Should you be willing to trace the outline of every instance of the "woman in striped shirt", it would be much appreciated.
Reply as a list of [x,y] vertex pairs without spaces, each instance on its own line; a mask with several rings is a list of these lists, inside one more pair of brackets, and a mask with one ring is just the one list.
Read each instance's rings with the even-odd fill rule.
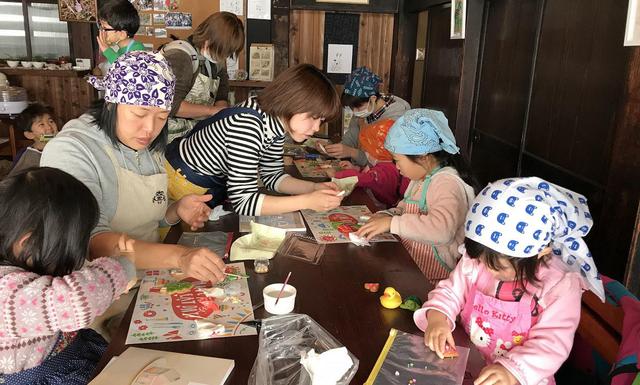
[[[310,64],[302,64],[287,69],[256,97],[251,98],[236,107],[228,108],[201,122],[187,135],[173,141],[167,149],[165,167],[169,176],[169,198],[176,200],[187,194],[211,194],[211,199],[208,203],[212,208],[229,197],[236,212],[243,215],[274,215],[304,209],[324,211],[337,207],[341,201],[335,184],[304,181],[285,174],[283,167],[283,144],[287,133],[297,142],[302,142],[317,132],[324,121],[334,119],[339,115],[341,107],[339,97],[333,85],[320,70]],[[259,176],[266,188],[290,196],[274,196],[258,193],[258,180]]]

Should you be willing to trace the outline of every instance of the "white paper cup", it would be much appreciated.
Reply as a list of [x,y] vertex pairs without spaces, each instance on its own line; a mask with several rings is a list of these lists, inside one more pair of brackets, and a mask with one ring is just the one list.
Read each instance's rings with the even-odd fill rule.
[[276,306],[276,299],[283,285],[282,283],[267,285],[263,290],[264,306],[265,310],[271,314],[277,315],[288,314],[294,309],[295,303],[295,299],[297,292],[295,287],[287,284],[284,289]]

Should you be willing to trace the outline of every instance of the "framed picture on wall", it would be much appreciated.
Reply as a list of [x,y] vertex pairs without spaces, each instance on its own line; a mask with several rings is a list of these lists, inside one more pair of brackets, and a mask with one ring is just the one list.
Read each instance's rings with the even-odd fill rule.
[[97,22],[97,0],[58,0],[59,18],[61,21],[78,22]]
[[628,11],[626,26],[625,31],[624,46],[640,46],[640,0],[629,0]]
[[269,81],[273,80],[274,56],[273,44],[251,44],[250,48],[249,76],[249,80],[262,81]]
[[466,0],[451,0],[451,24],[450,39],[465,39],[466,10]]

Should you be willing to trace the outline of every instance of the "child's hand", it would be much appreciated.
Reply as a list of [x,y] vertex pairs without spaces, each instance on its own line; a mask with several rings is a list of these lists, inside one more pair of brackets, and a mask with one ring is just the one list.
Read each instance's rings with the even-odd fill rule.
[[180,219],[190,225],[192,231],[202,228],[208,220],[211,210],[205,203],[212,199],[212,194],[199,195],[195,194],[189,194],[181,198],[177,203],[176,211]]
[[478,377],[474,382],[474,385],[517,385],[518,381],[505,367],[499,364],[493,364],[487,366],[483,368]]
[[391,227],[392,217],[388,216],[380,216],[378,217],[373,217],[366,223],[357,231],[357,235],[364,237],[369,240],[377,235],[382,233],[389,232]]
[[345,145],[341,143],[335,144],[328,144],[324,146],[328,155],[335,158],[351,158],[356,156],[357,150],[351,147]]
[[435,310],[427,310],[427,319],[428,325],[425,331],[424,338],[426,346],[433,351],[434,351],[439,358],[443,359],[446,345],[447,343],[452,347],[456,347],[451,331],[448,319],[442,312]]
[[109,48],[109,44],[107,42],[106,36],[106,32],[102,31],[101,30],[96,38],[99,46],[100,52],[103,52]]
[[339,166],[344,169],[354,169],[359,170],[359,167],[354,165],[352,162],[343,160],[339,162]]
[[336,173],[336,170],[333,168],[329,168],[324,170],[327,176],[331,178],[335,177]]

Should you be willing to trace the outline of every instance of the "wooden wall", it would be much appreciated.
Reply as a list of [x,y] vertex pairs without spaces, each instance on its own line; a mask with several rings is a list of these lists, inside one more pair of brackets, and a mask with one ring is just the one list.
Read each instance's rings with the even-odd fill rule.
[[97,97],[95,89],[82,77],[88,72],[79,72],[71,70],[65,71],[61,70],[55,71],[27,69],[3,69],[2,72],[6,74],[11,85],[22,87],[27,90],[29,100],[43,103],[52,107],[56,115],[59,127],[68,121],[77,117],[87,111],[93,101]]
[[[388,91],[391,77],[394,18],[394,14],[374,13],[360,13],[360,27],[358,39],[358,51],[356,65],[369,67],[372,71],[382,77],[384,83],[383,90]],[[292,10],[290,20],[289,51],[289,66],[301,63],[310,63],[324,70],[323,56],[324,44],[324,27],[325,11],[299,10]]]
[[324,36],[324,26],[325,22],[324,18],[325,12],[321,11],[297,10],[292,10],[290,14],[289,37],[289,66],[305,63],[312,64],[319,68],[324,68],[323,62]]
[[422,92],[422,106],[441,109],[447,115],[461,147],[471,158],[472,169],[482,183],[513,176],[538,176],[586,195],[596,223],[587,241],[602,272],[621,280],[625,270],[640,192],[640,160],[637,155],[640,142],[640,49],[622,46],[628,0],[619,0],[605,3],[595,0],[468,0],[467,36],[464,41],[449,40],[448,8],[445,3],[430,0],[427,54]]

